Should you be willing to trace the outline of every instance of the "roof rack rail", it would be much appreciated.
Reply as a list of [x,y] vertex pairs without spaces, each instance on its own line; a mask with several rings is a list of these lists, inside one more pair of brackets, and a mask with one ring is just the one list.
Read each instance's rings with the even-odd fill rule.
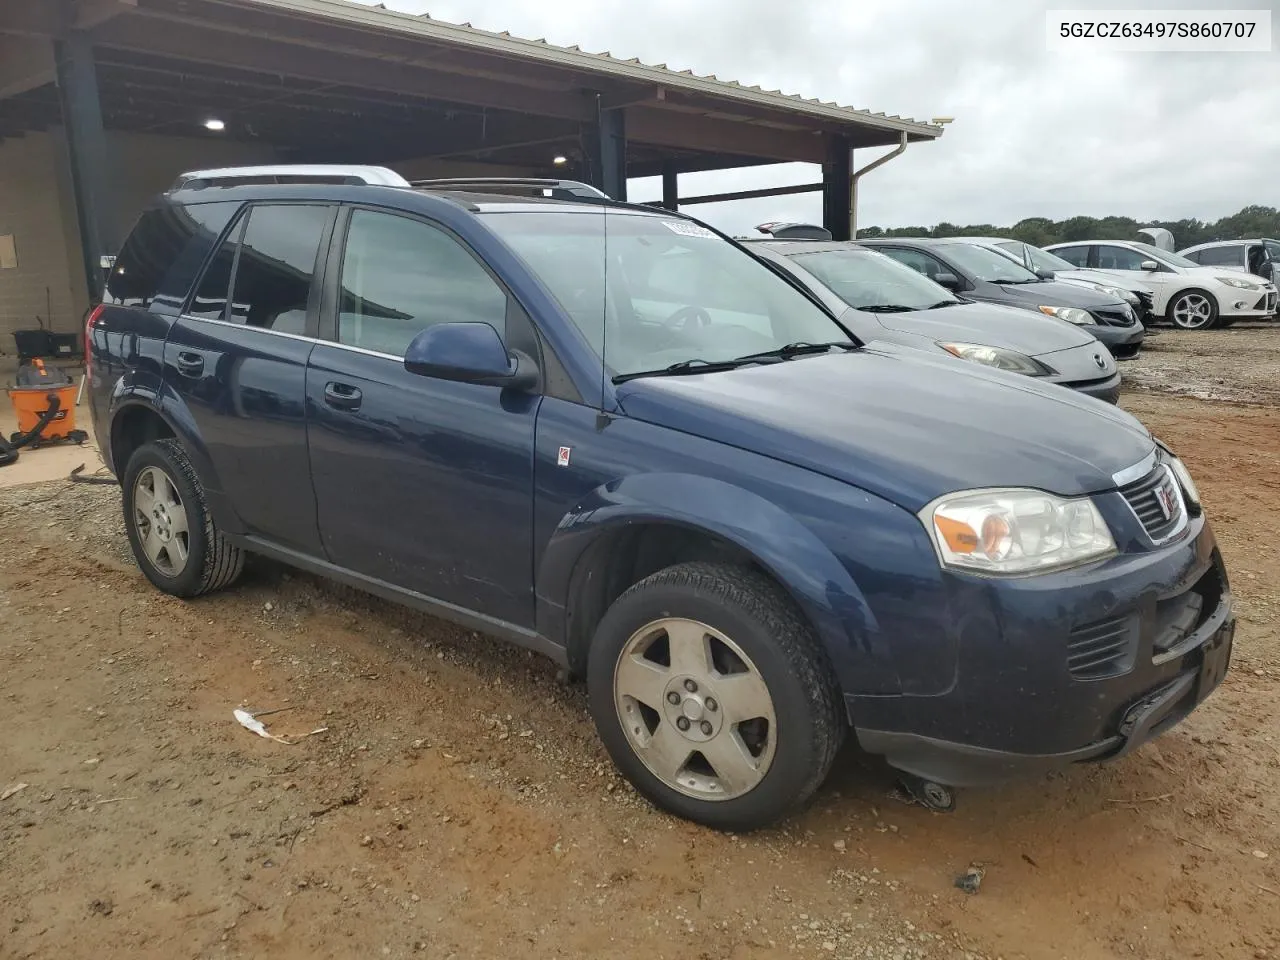
[[487,191],[508,193],[523,189],[535,191],[542,195],[558,199],[599,200],[613,200],[608,195],[594,186],[578,181],[558,179],[485,177],[471,178],[456,178],[421,180],[412,181],[411,186],[431,189]]
[[385,167],[357,165],[299,164],[233,167],[191,171],[179,175],[171,190],[188,189],[201,189],[217,185],[232,185],[250,182],[267,183],[311,183],[320,182],[401,187],[409,187],[409,182],[397,173]]

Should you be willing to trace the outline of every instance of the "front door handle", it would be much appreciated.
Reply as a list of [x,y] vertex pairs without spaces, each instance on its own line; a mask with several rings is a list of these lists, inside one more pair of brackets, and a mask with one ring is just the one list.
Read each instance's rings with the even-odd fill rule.
[[327,382],[324,391],[325,402],[332,407],[344,410],[355,410],[360,407],[362,400],[362,393],[359,388],[340,382]]
[[186,351],[182,351],[177,354],[176,361],[177,368],[181,374],[191,377],[198,377],[203,373],[204,365],[204,360],[202,356],[196,353]]

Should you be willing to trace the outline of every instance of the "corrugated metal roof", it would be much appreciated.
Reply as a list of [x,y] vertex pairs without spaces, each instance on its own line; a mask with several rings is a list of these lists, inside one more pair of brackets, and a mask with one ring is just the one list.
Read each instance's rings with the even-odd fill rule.
[[390,10],[381,4],[371,5],[343,0],[236,0],[246,6],[266,7],[290,14],[320,18],[349,25],[398,33],[494,54],[505,55],[564,68],[712,96],[834,122],[893,131],[922,139],[942,136],[941,126],[894,115],[842,106],[838,104],[719,79],[714,75],[699,75],[688,69],[675,71],[662,64],[644,64],[637,58],[619,59],[607,52],[595,53],[584,51],[576,45],[564,47],[548,43],[545,39],[527,39],[431,18]]

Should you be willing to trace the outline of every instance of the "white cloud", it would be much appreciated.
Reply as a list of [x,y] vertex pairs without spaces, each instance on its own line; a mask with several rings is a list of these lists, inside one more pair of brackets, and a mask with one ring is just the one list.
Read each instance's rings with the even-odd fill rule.
[[[1280,52],[1244,54],[1050,53],[1045,45],[1045,0],[866,0],[840,5],[827,0],[701,0],[696,4],[671,0],[559,0],[549,5],[512,0],[390,0],[389,7],[443,19],[642,60],[908,117],[955,116],[940,142],[912,145],[904,156],[867,176],[860,189],[859,224],[1012,223],[1027,216],[1128,215],[1139,219],[1218,218],[1251,203],[1275,203],[1280,160]],[[766,219],[819,219],[817,194],[690,207],[691,212],[738,233]],[[709,193],[817,180],[816,167],[786,165],[682,176],[681,193]],[[1125,8],[1239,8],[1236,0],[1125,0]],[[632,181],[633,199],[655,199],[660,192],[656,181]],[[1076,0],[1051,6],[1108,8],[1098,0]],[[1274,23],[1280,28],[1280,0],[1270,0]],[[882,151],[857,152],[859,166]]]

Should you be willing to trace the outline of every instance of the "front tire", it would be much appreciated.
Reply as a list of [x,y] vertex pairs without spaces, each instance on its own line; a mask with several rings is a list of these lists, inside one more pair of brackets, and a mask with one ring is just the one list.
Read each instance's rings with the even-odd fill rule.
[[1213,328],[1218,323],[1219,309],[1216,299],[1206,291],[1196,288],[1180,291],[1170,300],[1167,310],[1167,317],[1174,326],[1184,330],[1204,330]]
[[813,631],[780,588],[763,574],[727,564],[692,562],[663,569],[630,588],[608,610],[597,629],[589,655],[587,677],[591,711],[600,736],[619,770],[648,800],[674,814],[717,829],[745,832],[771,824],[803,804],[824,781],[847,730],[832,670]]
[[181,444],[172,438],[145,443],[130,456],[122,480],[124,519],[133,554],[144,574],[157,588],[176,597],[191,598],[228,586],[237,579],[243,568],[244,552],[229,541],[208,514],[202,486]]

